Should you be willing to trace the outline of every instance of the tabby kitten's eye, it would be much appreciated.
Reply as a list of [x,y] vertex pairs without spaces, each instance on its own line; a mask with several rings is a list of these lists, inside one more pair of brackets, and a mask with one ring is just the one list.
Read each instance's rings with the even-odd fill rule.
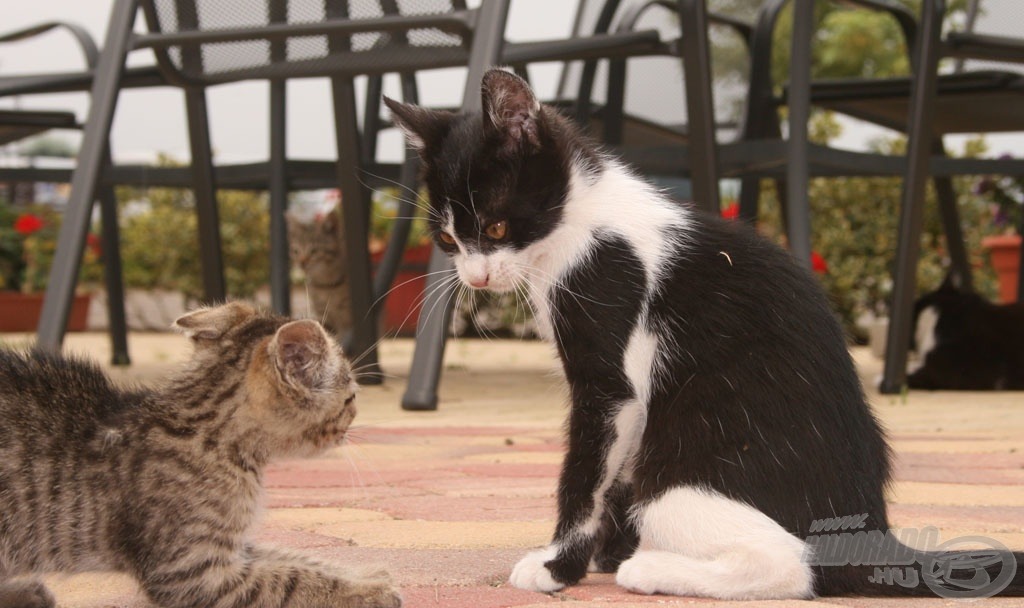
[[438,233],[438,234],[441,241],[449,245],[455,245],[455,238],[450,234],[446,232],[442,231]]
[[488,237],[494,240],[501,240],[507,235],[507,221],[500,221],[487,226],[485,232]]

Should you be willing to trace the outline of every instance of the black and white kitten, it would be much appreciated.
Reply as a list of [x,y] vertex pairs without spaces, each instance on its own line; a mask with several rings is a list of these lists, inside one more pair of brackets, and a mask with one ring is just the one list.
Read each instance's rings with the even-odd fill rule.
[[808,563],[806,536],[814,519],[867,514],[864,530],[888,529],[883,489],[889,478],[889,454],[882,432],[866,403],[840,329],[816,280],[786,253],[741,225],[706,216],[673,202],[585,140],[571,123],[537,101],[527,82],[502,70],[491,70],[482,81],[483,114],[451,114],[385,100],[423,160],[436,243],[453,258],[461,281],[474,288],[528,294],[541,330],[556,345],[571,391],[568,444],[558,490],[558,523],[551,546],[527,555],[514,567],[510,582],[523,589],[553,591],[578,582],[589,568],[617,572],[617,583],[633,591],[728,598],[805,598],[817,594],[894,593],[890,587],[869,588],[865,567],[818,567]]
[[923,296],[915,303],[915,335],[918,360],[909,370],[907,384],[911,389],[944,390],[1024,390],[1024,303],[993,304],[976,293],[958,286],[950,276],[938,289]]

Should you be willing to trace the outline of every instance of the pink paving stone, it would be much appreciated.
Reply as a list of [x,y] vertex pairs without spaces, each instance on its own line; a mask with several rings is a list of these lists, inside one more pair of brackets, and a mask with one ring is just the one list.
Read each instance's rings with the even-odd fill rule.
[[438,470],[368,470],[364,471],[319,469],[321,470],[283,470],[267,471],[265,479],[265,487],[271,488],[320,487],[361,487],[399,485],[411,481],[420,482],[455,477],[461,474],[457,472]]
[[974,435],[953,435],[929,433],[922,434],[920,433],[907,433],[905,434],[897,434],[888,436],[890,440],[921,441],[934,441],[938,442],[949,441],[968,441],[975,442],[982,444],[989,441],[993,441],[993,438]]
[[999,485],[1003,484],[1016,485],[1024,484],[1024,469],[947,467],[933,466],[907,465],[900,460],[894,468],[894,478],[905,481],[948,483],[955,483],[971,485]]
[[549,497],[517,498],[487,496],[481,497],[451,497],[432,495],[394,497],[389,499],[377,498],[356,502],[353,506],[382,512],[399,519],[442,521],[533,521],[551,519],[555,517],[555,504]]
[[319,548],[316,552],[316,557],[342,568],[364,568],[374,566],[385,566],[398,586],[403,588],[420,587],[463,587],[470,586],[493,587],[505,584],[513,566],[525,553],[520,549],[497,548],[479,549],[419,549],[414,551],[400,548],[349,547],[336,544]]
[[990,454],[976,453],[959,453],[955,454],[943,453],[898,453],[895,459],[900,465],[913,466],[932,466],[946,468],[973,469],[1024,469],[1024,452],[1017,452],[1013,453],[994,453]]
[[363,487],[338,488],[332,487],[294,488],[272,488],[267,491],[266,506],[270,508],[294,507],[318,507],[349,506],[358,501],[370,498],[398,497],[421,494],[422,490],[397,487],[374,486],[373,488]]
[[[657,595],[647,595],[632,593],[615,584],[614,574],[596,574],[592,573],[575,586],[569,587],[557,593],[556,596],[583,601],[591,601],[597,603],[614,603],[663,604],[671,600],[680,600],[684,598],[675,598],[671,596]],[[715,601],[703,598],[685,598],[686,603],[706,603]]]
[[454,467],[455,470],[471,475],[487,477],[526,477],[557,478],[560,471],[560,466],[556,464],[532,464],[510,463],[495,463],[491,464],[483,464],[465,465]]
[[448,493],[471,493],[478,494],[483,493],[494,496],[538,496],[553,497],[557,486],[557,475],[543,478],[531,477],[506,477],[498,476],[492,477],[464,476],[446,479],[437,480],[429,486],[433,491]]
[[460,587],[410,587],[402,589],[403,603],[404,608],[430,608],[434,607],[453,608],[501,608],[559,602],[556,598],[548,595],[525,591],[505,585],[498,587],[482,586]]
[[1024,506],[958,506],[893,504],[889,506],[889,519],[902,526],[933,526],[941,528],[976,529],[1010,529],[1017,530],[1024,529]]
[[472,436],[502,436],[509,437],[543,435],[548,434],[545,430],[527,429],[519,427],[500,427],[488,426],[481,427],[413,427],[398,429],[359,429],[359,435],[366,438],[387,437],[395,438],[400,437]]

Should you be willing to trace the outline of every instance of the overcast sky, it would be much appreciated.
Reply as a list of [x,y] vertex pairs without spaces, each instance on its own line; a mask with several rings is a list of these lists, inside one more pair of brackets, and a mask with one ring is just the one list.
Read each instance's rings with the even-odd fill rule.
[[[182,95],[178,88],[127,90],[120,97],[112,135],[114,158],[124,161],[149,160],[162,151],[182,160],[189,156]],[[234,162],[266,159],[268,146],[267,87],[263,82],[223,85],[210,89],[209,98],[213,144],[218,160]],[[335,155],[329,88],[323,79],[291,80],[288,86],[288,155],[293,158],[330,159]],[[87,27],[101,47],[112,0],[0,0],[0,30],[7,31],[49,20],[73,21]],[[68,35],[53,32],[30,42],[0,44],[0,72],[6,74],[52,70],[73,70],[82,67],[80,54]],[[571,30],[576,2],[569,0],[513,0],[507,32],[510,40],[530,40],[565,37]],[[658,59],[666,63],[630,68],[634,77],[653,70],[656,90],[647,95],[631,95],[630,101],[644,114],[667,114],[682,107],[681,75],[672,60]],[[464,80],[463,70],[440,70],[420,75],[421,100],[427,104],[458,105]],[[1024,35],[1024,0],[986,0],[985,29],[996,33]],[[35,109],[71,109],[84,119],[88,101],[85,93],[1,99],[0,108],[16,104]],[[531,77],[542,97],[553,95],[561,68],[557,64],[531,66]],[[993,153],[1024,155],[1023,139],[1018,135],[989,137]],[[840,146],[858,148],[881,131],[850,125],[841,139]],[[401,146],[397,133],[389,133],[381,143],[381,157],[390,161],[400,156]],[[131,54],[130,64],[150,63],[153,57],[147,50]],[[385,92],[398,97],[397,82],[387,83]],[[952,149],[957,149],[961,138],[949,138]]]

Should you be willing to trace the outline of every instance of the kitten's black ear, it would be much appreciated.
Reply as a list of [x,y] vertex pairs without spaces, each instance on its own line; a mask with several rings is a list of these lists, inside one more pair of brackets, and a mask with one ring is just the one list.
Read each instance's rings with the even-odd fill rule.
[[964,281],[962,276],[957,272],[951,270],[946,276],[939,288],[940,290],[957,291],[964,291]]
[[433,110],[410,104],[405,104],[384,96],[383,101],[391,111],[393,121],[404,133],[409,146],[421,152],[427,148],[436,145],[443,139],[449,128],[454,115],[450,112]]
[[220,306],[204,308],[188,313],[180,317],[172,324],[173,328],[180,331],[193,340],[217,340],[233,327],[258,313],[257,309],[250,305],[242,302],[232,302]]
[[278,329],[270,347],[275,359],[277,367],[283,379],[289,384],[297,388],[312,389],[320,385],[332,367],[331,349],[326,341],[330,339],[314,320],[301,320],[291,322]]
[[510,151],[521,149],[532,151],[540,147],[539,125],[540,117],[540,105],[530,86],[526,81],[514,74],[500,69],[491,69],[483,76],[481,88],[485,130],[502,140],[504,148]]

